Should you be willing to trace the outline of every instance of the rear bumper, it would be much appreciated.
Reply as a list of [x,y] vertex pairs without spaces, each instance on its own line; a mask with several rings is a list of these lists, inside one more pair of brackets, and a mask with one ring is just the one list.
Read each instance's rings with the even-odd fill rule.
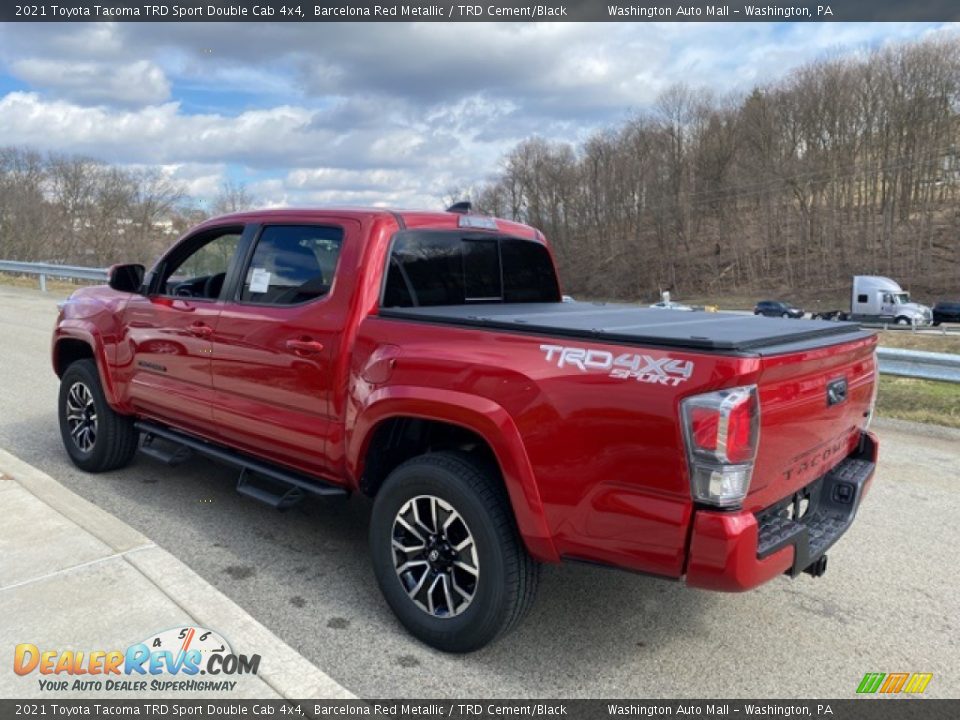
[[[873,478],[877,456],[878,440],[872,433],[864,432],[857,450],[828,472],[800,491],[757,513],[700,510],[695,514],[686,574],[686,583],[693,587],[732,592],[748,590],[784,573],[796,576],[816,563],[850,526]],[[805,513],[795,521],[790,513],[802,504],[809,504]]]

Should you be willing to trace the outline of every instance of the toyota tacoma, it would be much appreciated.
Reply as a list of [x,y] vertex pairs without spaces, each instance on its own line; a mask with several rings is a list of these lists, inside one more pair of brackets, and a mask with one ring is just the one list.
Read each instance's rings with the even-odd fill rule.
[[375,209],[275,210],[228,215],[204,222],[176,243],[147,273],[142,265],[113,266],[107,286],[80,288],[62,306],[52,341],[53,367],[60,379],[59,422],[65,449],[76,466],[94,473],[126,466],[138,451],[173,466],[201,454],[238,468],[237,491],[283,510],[309,495],[334,496],[361,493],[371,497],[370,548],[375,576],[389,606],[412,635],[435,647],[458,653],[479,648],[517,624],[533,601],[540,563],[583,561],[682,581],[691,587],[742,592],[782,575],[823,574],[827,551],[849,527],[874,474],[878,440],[868,430],[877,384],[874,336],[855,324],[664,310],[563,300],[550,245],[534,227],[475,214],[462,204],[444,213]]

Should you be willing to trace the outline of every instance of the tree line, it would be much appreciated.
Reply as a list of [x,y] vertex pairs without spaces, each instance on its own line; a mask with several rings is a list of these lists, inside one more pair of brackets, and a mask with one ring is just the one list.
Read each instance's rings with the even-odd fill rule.
[[[481,211],[527,222],[542,229],[553,242],[567,290],[575,294],[635,300],[656,297],[660,290],[719,296],[732,291],[845,294],[852,273],[886,274],[921,293],[960,296],[960,37],[953,35],[817,61],[742,96],[723,96],[681,84],[665,90],[651,108],[576,145],[533,137],[521,142],[503,158],[497,176],[469,193]],[[241,185],[227,183],[207,207],[187,197],[184,187],[159,170],[116,167],[88,158],[0,146],[0,258],[101,266],[132,258],[147,260],[158,255],[174,238],[207,216],[252,207],[253,200]]]
[[213,202],[205,209],[188,197],[182,184],[157,169],[133,169],[114,166],[86,157],[57,154],[45,154],[26,148],[0,147],[0,259],[49,262],[87,266],[105,266],[125,260],[147,261],[158,256],[177,237],[193,225],[210,216],[249,208],[254,202],[243,186],[235,183],[225,182]]
[[717,294],[734,289],[791,292],[846,292],[852,274],[886,274],[925,293],[960,295],[960,209],[960,38],[953,35],[809,63],[784,78],[742,96],[719,97],[707,90],[677,84],[659,95],[654,107],[615,127],[596,132],[580,145],[533,138],[523,141],[503,158],[497,177],[471,193],[476,204],[488,213],[525,221],[543,229],[554,245],[568,291],[592,296],[631,299],[655,297],[659,290]]

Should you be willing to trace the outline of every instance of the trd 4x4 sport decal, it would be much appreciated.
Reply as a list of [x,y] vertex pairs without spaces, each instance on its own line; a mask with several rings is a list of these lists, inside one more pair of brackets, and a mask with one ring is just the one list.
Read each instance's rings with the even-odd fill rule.
[[619,379],[634,379],[640,382],[676,386],[690,378],[694,369],[693,361],[675,359],[667,357],[655,358],[645,354],[627,353],[616,355],[606,350],[550,345],[539,345],[548,363],[555,363],[558,368],[574,367],[583,372],[594,370],[608,372],[609,377]]

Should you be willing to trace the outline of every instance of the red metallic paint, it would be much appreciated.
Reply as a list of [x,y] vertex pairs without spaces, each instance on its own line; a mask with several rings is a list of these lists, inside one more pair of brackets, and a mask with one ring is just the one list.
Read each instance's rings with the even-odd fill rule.
[[[874,338],[765,358],[646,348],[647,355],[693,361],[692,377],[676,388],[616,379],[546,362],[539,345],[557,343],[555,338],[378,318],[377,307],[390,239],[400,227],[455,229],[458,214],[342,209],[321,211],[287,210],[239,214],[202,224],[189,235],[223,224],[337,224],[345,229],[345,239],[331,293],[318,301],[290,307],[246,305],[233,301],[193,302],[194,310],[177,313],[170,300],[126,295],[102,287],[78,292],[62,314],[53,340],[79,338],[94,347],[112,406],[156,419],[357,490],[366,452],[378,423],[402,415],[461,425],[485,439],[498,459],[521,534],[533,556],[542,561],[576,558],[676,578],[686,575],[689,585],[726,590],[746,589],[782,573],[792,562],[790,549],[758,562],[753,512],[787,496],[833,466],[856,446],[875,380]],[[761,404],[760,445],[750,492],[740,513],[693,510],[683,442],[678,420],[680,400],[692,394],[756,382]],[[135,362],[158,344],[180,342],[190,336],[183,353],[169,353],[185,375],[145,383]],[[825,383],[842,376],[849,382],[849,400],[840,406],[826,407]],[[539,231],[498,219],[500,232],[545,243]],[[164,307],[165,328],[136,317],[140,307]],[[193,315],[202,316],[214,330],[207,339],[189,335]],[[320,343],[324,349],[306,355],[287,346],[290,338]],[[567,344],[623,352],[623,346],[573,340]]]
[[[685,582],[692,587],[729,592],[737,592],[749,590],[787,571],[793,565],[794,547],[786,547],[761,560],[756,557],[757,547],[758,525],[754,514],[750,512],[720,512],[700,510],[695,513]],[[872,473],[862,491],[862,498],[867,495],[874,479]],[[873,441],[875,450],[878,446],[876,435],[868,433]],[[876,452],[872,460],[876,462]]]

